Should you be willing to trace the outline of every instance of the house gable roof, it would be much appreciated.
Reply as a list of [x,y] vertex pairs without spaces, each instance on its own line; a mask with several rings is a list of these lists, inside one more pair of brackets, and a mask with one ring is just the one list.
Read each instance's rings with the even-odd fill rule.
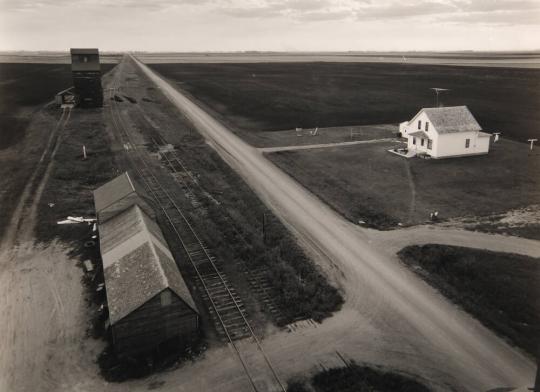
[[168,288],[197,313],[196,306],[172,256],[161,231],[156,223],[147,216],[136,204],[135,205],[126,210],[100,225],[100,242],[111,325],[113,325],[150,300],[162,291]]
[[411,123],[422,113],[426,114],[430,122],[437,133],[442,134],[476,131],[481,131],[481,127],[466,106],[456,106],[454,107],[422,108],[418,113],[411,121]]

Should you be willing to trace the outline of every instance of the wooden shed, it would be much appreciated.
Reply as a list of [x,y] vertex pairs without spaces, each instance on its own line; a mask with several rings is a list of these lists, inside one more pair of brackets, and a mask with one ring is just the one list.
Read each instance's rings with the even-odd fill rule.
[[153,203],[150,197],[142,186],[138,182],[134,180],[128,172],[126,172],[100,187],[93,192],[95,208],[98,222],[102,223],[122,212],[131,206],[138,205],[150,218],[155,218],[155,213],[153,207]]
[[189,340],[197,334],[199,321],[197,309],[159,227],[138,205],[134,204],[114,216],[99,224],[100,238],[100,248],[102,256],[110,323],[115,351],[120,356],[134,356],[152,351],[168,342]]

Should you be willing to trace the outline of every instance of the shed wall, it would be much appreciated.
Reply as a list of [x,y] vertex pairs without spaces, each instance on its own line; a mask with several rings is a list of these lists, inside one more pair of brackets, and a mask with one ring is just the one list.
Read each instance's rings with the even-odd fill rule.
[[152,351],[162,343],[174,338],[189,339],[197,333],[198,327],[198,315],[177,296],[168,289],[170,293],[171,303],[162,307],[161,295],[159,294],[124,318],[113,325],[112,330],[115,350],[119,356],[134,356],[141,353]]

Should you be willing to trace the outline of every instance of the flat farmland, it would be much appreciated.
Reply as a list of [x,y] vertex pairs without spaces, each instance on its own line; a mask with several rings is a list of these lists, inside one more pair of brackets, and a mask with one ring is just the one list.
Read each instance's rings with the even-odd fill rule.
[[401,250],[398,255],[402,262],[450,299],[477,317],[480,321],[532,355],[536,355],[540,344],[540,298],[537,293],[540,282],[540,259],[508,253],[500,253],[483,250],[433,244],[421,246],[409,246]]
[[429,213],[438,211],[442,219],[469,216],[491,215],[526,206],[540,203],[540,178],[537,174],[540,168],[540,152],[529,153],[527,144],[504,140],[496,144],[488,155],[437,160],[407,159],[391,154],[386,150],[397,144],[390,142],[308,150],[284,151],[268,154],[268,158],[303,185],[355,224],[362,220],[368,226],[383,229],[395,228],[398,224],[413,225],[429,221]]
[[[31,119],[31,114],[40,108],[44,104],[54,99],[56,93],[72,85],[71,72],[71,66],[67,64],[29,63],[0,63],[0,149],[6,148],[16,143],[24,137],[25,130]],[[115,64],[106,64],[101,66],[104,73],[111,69]]]
[[[512,52],[408,52],[355,52],[351,51],[343,52],[265,52],[255,51],[253,52],[224,52],[220,53],[212,52],[156,52],[152,53],[144,52],[137,53],[137,58],[146,63],[255,63],[290,62],[340,62],[399,63],[453,65],[468,66],[503,67],[532,68],[540,68],[540,53],[536,51]],[[27,54],[21,53],[20,58]]]
[[[4,231],[14,207],[19,200],[20,196],[46,145],[49,135],[54,128],[61,112],[57,107],[47,106],[47,103],[52,101],[56,93],[72,85],[70,64],[28,63],[0,63],[0,206],[0,238]],[[107,73],[115,64],[107,64],[102,66],[102,71]]]
[[70,66],[66,64],[28,64],[0,63],[0,149],[6,148],[22,139],[26,128],[31,119],[31,114],[43,104],[54,98],[55,93],[71,85],[71,79]]
[[540,112],[536,109],[540,98],[540,70],[534,69],[383,63],[322,62],[284,63],[261,63],[149,64],[152,68],[173,82],[183,91],[192,96],[246,140],[255,145],[265,144],[256,140],[259,132],[305,128],[396,123],[410,119],[421,107],[432,107],[436,103],[432,87],[441,87],[451,89],[440,97],[445,106],[467,105],[486,131],[500,131],[506,137],[521,141],[538,136],[540,127]]

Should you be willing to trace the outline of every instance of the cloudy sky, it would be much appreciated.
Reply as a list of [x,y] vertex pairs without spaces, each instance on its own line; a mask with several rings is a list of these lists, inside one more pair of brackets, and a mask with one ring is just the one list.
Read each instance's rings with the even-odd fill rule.
[[359,50],[513,50],[540,49],[540,0],[249,0],[0,0],[0,50],[64,50],[69,47],[98,47],[102,50],[203,51],[270,50],[276,51]]

